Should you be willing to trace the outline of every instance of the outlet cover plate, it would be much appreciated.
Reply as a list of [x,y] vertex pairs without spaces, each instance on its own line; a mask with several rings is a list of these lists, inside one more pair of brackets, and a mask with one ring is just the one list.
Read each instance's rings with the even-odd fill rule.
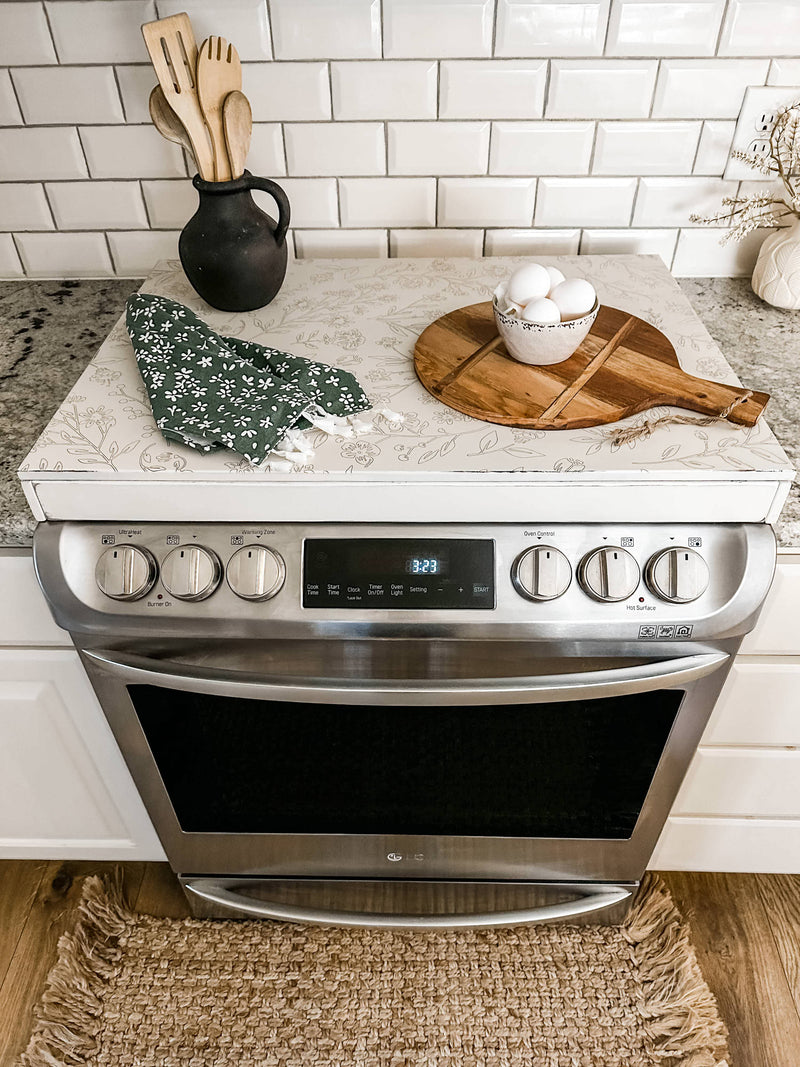
[[[800,86],[751,86],[746,88],[731,145],[731,151],[738,149],[742,151],[768,152],[768,140],[778,108],[800,102]],[[741,161],[729,157],[723,176],[724,179],[768,182],[769,178]]]

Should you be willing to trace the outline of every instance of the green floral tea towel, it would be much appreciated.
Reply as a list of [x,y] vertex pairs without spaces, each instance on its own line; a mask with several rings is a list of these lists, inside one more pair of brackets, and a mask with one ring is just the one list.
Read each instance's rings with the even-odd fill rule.
[[126,323],[142,378],[147,388],[156,424],[166,438],[206,451],[220,447],[229,447],[256,464],[264,461],[288,433],[311,426],[311,420],[332,432],[337,432],[334,417],[346,417],[368,409],[371,405],[353,374],[235,337],[220,337],[190,309],[170,299],[149,294],[133,294],[126,303]]

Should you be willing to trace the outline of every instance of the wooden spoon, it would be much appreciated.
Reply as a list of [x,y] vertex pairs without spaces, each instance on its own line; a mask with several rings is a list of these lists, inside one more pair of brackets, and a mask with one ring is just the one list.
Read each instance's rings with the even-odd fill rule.
[[232,178],[239,178],[244,172],[246,157],[249,149],[252,131],[252,115],[249,100],[241,91],[233,91],[225,98],[223,106],[223,121],[225,137]]
[[199,101],[211,138],[214,154],[215,177],[217,181],[231,180],[231,167],[227,152],[223,124],[223,104],[227,96],[232,92],[241,90],[242,80],[241,63],[236,49],[223,38],[213,36],[204,41],[197,58],[197,86]]
[[200,175],[205,180],[214,180],[214,161],[196,89],[197,49],[189,17],[185,12],[160,20],[146,23],[141,27],[143,36],[166,101],[186,130]]
[[160,85],[156,85],[152,90],[149,100],[149,110],[152,121],[158,130],[167,140],[180,145],[193,156],[192,146],[185,128],[167,102]]

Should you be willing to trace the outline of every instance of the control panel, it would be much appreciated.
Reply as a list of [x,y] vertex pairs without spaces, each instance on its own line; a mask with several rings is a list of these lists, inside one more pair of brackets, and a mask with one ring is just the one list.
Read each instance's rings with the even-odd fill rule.
[[44,590],[62,590],[66,606],[57,618],[66,629],[99,632],[110,623],[142,633],[219,633],[233,619],[240,633],[320,634],[326,631],[367,633],[426,624],[465,634],[480,626],[505,637],[544,634],[549,627],[590,640],[615,631],[635,641],[691,640],[728,622],[731,604],[757,603],[758,582],[768,588],[775,562],[774,535],[767,525],[556,524],[551,526],[513,524],[311,523],[244,524],[226,523],[122,526],[98,523],[42,523],[33,546]]

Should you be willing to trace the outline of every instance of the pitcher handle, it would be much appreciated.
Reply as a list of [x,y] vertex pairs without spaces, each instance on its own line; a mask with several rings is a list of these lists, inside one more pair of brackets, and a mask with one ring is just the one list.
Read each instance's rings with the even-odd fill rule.
[[279,246],[283,243],[290,221],[290,206],[288,198],[282,188],[272,180],[253,175],[246,170],[242,176],[247,180],[248,187],[257,189],[267,192],[275,199],[279,209],[279,219],[274,232],[275,241]]

